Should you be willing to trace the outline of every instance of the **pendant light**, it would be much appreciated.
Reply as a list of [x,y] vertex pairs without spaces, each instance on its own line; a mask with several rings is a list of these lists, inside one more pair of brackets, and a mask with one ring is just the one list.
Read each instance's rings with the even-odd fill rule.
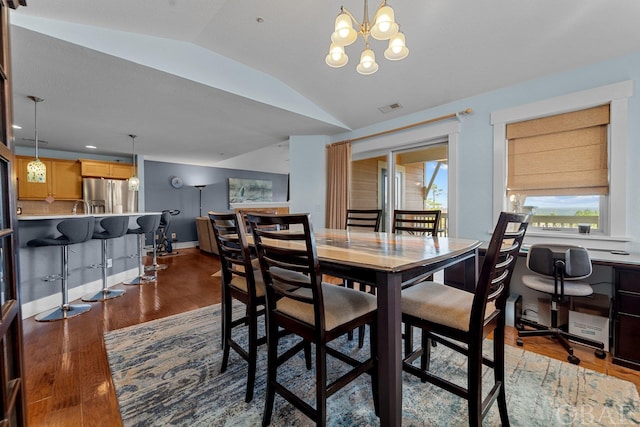
[[128,186],[129,190],[134,191],[139,191],[140,180],[137,176],[137,165],[135,153],[135,139],[138,135],[129,134],[129,136],[132,140],[132,147],[133,169],[133,175],[128,181]]
[[[410,52],[406,45],[405,35],[400,31],[399,26],[395,21],[394,10],[383,0],[374,14],[373,22],[369,20],[368,7],[368,0],[364,0],[364,16],[361,24],[346,8],[341,7],[340,12],[335,21],[334,31],[331,35],[331,42],[329,52],[325,59],[328,66],[336,68],[346,65],[349,60],[344,48],[356,41],[358,34],[362,36],[365,42],[365,49],[362,53],[360,62],[356,67],[357,72],[364,75],[370,75],[376,72],[379,67],[375,60],[375,55],[369,44],[369,36],[377,40],[389,40],[388,48],[384,51],[384,57],[389,60],[396,61],[406,58]],[[357,30],[353,26],[355,22]]]
[[39,159],[38,154],[38,141],[37,118],[37,104],[45,99],[34,96],[28,96],[28,98],[34,101],[34,117],[35,139],[35,159],[31,161],[27,165],[27,182],[34,183],[46,183],[46,165]]

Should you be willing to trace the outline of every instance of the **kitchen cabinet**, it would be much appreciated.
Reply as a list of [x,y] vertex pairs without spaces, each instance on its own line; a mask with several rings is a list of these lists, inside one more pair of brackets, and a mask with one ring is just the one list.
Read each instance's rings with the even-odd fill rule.
[[640,347],[637,342],[640,342],[640,269],[636,268],[628,268],[614,267],[614,284],[615,288],[614,307],[614,348],[613,363],[618,364],[635,369],[640,369]]
[[82,178],[80,174],[80,165],[77,161],[71,160],[39,158],[47,167],[46,183],[31,183],[27,181],[27,165],[34,157],[26,157],[16,156],[16,162],[18,166],[18,200],[43,200],[50,196],[57,200],[77,200],[82,199]]
[[108,178],[115,179],[129,179],[133,174],[133,164],[129,164],[116,162],[109,162],[93,160],[80,159],[81,167],[81,176],[86,177]]

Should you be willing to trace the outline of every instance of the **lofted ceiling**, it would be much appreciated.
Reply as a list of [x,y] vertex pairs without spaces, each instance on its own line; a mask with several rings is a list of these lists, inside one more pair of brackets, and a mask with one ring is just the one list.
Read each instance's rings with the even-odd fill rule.
[[[354,71],[365,42],[360,38],[345,50],[351,59],[345,67],[333,70],[324,63],[335,18],[342,4],[360,20],[363,16],[363,0],[27,0],[28,5],[11,12],[14,122],[23,128],[15,131],[15,145],[33,147],[35,110],[28,94],[46,99],[38,105],[38,133],[45,149],[112,155],[132,155],[129,134],[137,134],[136,151],[149,160],[287,173],[288,135],[336,134],[553,73],[640,51],[637,23],[640,16],[639,0],[389,0],[411,53],[405,60],[392,62],[383,58],[386,42],[371,40],[380,68],[375,75],[363,76]],[[397,102],[403,107],[384,114],[378,108]],[[379,3],[373,1],[368,7],[371,16]],[[98,146],[91,152],[84,145]]]

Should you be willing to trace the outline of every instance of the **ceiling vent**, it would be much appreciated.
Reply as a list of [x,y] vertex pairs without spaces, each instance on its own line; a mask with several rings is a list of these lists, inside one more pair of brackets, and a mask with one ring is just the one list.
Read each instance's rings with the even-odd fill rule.
[[401,109],[402,107],[402,105],[397,102],[385,106],[379,107],[377,108],[383,113],[387,113],[394,110]]

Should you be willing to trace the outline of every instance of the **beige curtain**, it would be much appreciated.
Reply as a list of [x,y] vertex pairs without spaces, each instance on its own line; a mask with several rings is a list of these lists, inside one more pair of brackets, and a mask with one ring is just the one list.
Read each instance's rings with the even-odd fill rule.
[[584,110],[511,124],[507,125],[508,153],[508,194],[545,195],[608,195],[607,127],[609,123],[609,104]]
[[351,183],[351,142],[344,142],[328,145],[327,148],[327,192],[326,215],[326,227],[338,229],[344,228],[346,219],[346,211],[348,207]]

